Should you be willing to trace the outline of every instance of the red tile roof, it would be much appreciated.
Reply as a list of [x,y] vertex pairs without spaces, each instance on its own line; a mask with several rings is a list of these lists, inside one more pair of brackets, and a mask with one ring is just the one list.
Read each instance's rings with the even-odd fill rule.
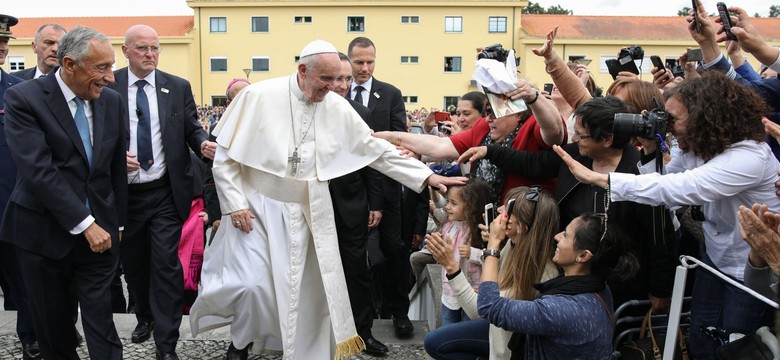
[[26,18],[19,18],[19,23],[11,29],[14,35],[18,38],[30,38],[34,37],[36,31],[42,25],[50,23],[57,23],[69,29],[79,25],[87,26],[96,30],[110,37],[123,37],[127,29],[132,26],[138,24],[145,24],[151,26],[158,32],[159,36],[183,36],[193,29],[194,25],[194,16],[136,16],[134,17],[66,17]]
[[[630,16],[584,16],[533,14],[523,14],[521,18],[521,25],[528,37],[545,37],[548,32],[556,26],[560,26],[556,38],[583,39],[633,39],[656,40],[691,40],[687,27],[687,23],[683,17],[652,17]],[[780,40],[780,18],[756,18],[750,20],[765,40]]]

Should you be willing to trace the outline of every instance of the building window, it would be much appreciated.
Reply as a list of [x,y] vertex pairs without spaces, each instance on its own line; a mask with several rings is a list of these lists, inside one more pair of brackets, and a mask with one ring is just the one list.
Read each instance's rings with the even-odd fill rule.
[[253,57],[252,60],[252,71],[255,72],[268,72],[270,68],[270,62],[268,57]]
[[24,56],[8,56],[9,67],[9,71],[15,71],[24,70],[25,68],[25,60]]
[[220,95],[216,96],[211,96],[211,106],[227,106],[227,97],[223,95]]
[[489,17],[489,33],[507,33],[507,17]]
[[211,71],[214,72],[227,72],[227,57],[211,57],[210,59]]
[[312,17],[310,16],[295,16],[294,18],[294,22],[297,23],[312,23]]
[[451,105],[457,108],[459,97],[455,96],[445,96],[444,99],[444,103],[442,109],[448,109]]
[[297,64],[299,62],[300,58],[301,57],[297,55],[295,56],[294,57],[294,62]]
[[401,23],[408,24],[410,23],[415,24],[419,23],[419,16],[401,16]]
[[456,17],[448,16],[446,17],[445,18],[445,32],[462,32],[463,19],[460,16]]
[[409,96],[409,103],[413,103],[414,104],[418,102],[418,96]]
[[226,17],[210,17],[210,32],[214,33],[219,32],[225,32],[227,31],[227,27],[226,22],[227,22]]
[[461,72],[461,57],[445,57],[444,70],[446,72]]
[[268,32],[269,30],[269,19],[266,15],[261,17],[252,17],[251,24],[252,28],[252,32]]
[[350,32],[364,32],[365,30],[365,20],[363,16],[349,16],[351,17],[347,17],[347,31]]
[[404,64],[415,64],[419,63],[419,57],[417,56],[401,56],[401,63]]

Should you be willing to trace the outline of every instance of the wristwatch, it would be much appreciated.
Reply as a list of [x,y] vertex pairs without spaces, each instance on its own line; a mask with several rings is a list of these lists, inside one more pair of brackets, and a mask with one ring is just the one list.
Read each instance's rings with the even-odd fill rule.
[[486,257],[489,256],[493,256],[497,258],[500,258],[500,250],[494,249],[486,249],[488,248],[484,249],[482,253],[481,259],[484,263]]

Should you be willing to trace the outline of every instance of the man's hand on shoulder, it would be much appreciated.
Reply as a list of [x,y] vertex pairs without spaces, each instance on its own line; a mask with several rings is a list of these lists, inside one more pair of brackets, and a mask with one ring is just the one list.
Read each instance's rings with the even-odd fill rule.
[[89,243],[91,250],[96,253],[102,253],[111,248],[111,235],[103,229],[94,221],[83,233],[85,237]]

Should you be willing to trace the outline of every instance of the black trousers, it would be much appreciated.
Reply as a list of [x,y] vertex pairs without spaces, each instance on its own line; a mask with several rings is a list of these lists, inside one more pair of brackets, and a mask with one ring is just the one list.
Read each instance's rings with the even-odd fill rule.
[[20,341],[24,344],[30,344],[38,340],[36,337],[26,289],[25,289],[17,259],[16,250],[13,244],[5,242],[0,242],[0,271],[8,287],[3,289],[5,296],[4,302],[13,303],[13,309],[6,306],[5,310],[17,310],[17,319],[16,330]]
[[178,217],[169,184],[146,190],[130,190],[128,201],[128,220],[121,246],[121,260],[126,280],[135,297],[135,304],[136,317],[139,322],[155,321],[154,337],[157,348],[163,352],[174,352],[179,336],[179,331],[183,310],[183,271],[178,255],[178,246],[184,221]]
[[340,254],[345,275],[349,296],[357,332],[363,339],[372,337],[371,329],[372,329],[374,315],[373,300],[371,292],[371,277],[368,267],[367,249],[368,235],[368,211],[361,215],[366,221],[362,221],[354,226],[348,226],[342,218],[339,211],[334,211]]
[[401,230],[402,226],[400,201],[389,202],[386,198],[385,206],[379,227],[380,248],[385,259],[384,270],[375,275],[382,277],[384,284],[381,292],[382,302],[381,314],[385,317],[407,314],[410,302],[408,295],[409,290],[408,281],[410,275],[409,246],[403,243],[401,236]]
[[77,341],[76,331],[73,322],[73,305],[72,294],[75,287],[81,308],[82,322],[90,357],[96,359],[122,360],[122,344],[119,339],[113,320],[111,308],[110,285],[118,264],[118,257],[111,252],[95,253],[90,250],[87,240],[81,235],[76,235],[74,247],[68,255],[62,259],[52,259],[17,248],[16,252],[24,284],[26,289],[42,357],[47,360],[80,359],[76,353]]

